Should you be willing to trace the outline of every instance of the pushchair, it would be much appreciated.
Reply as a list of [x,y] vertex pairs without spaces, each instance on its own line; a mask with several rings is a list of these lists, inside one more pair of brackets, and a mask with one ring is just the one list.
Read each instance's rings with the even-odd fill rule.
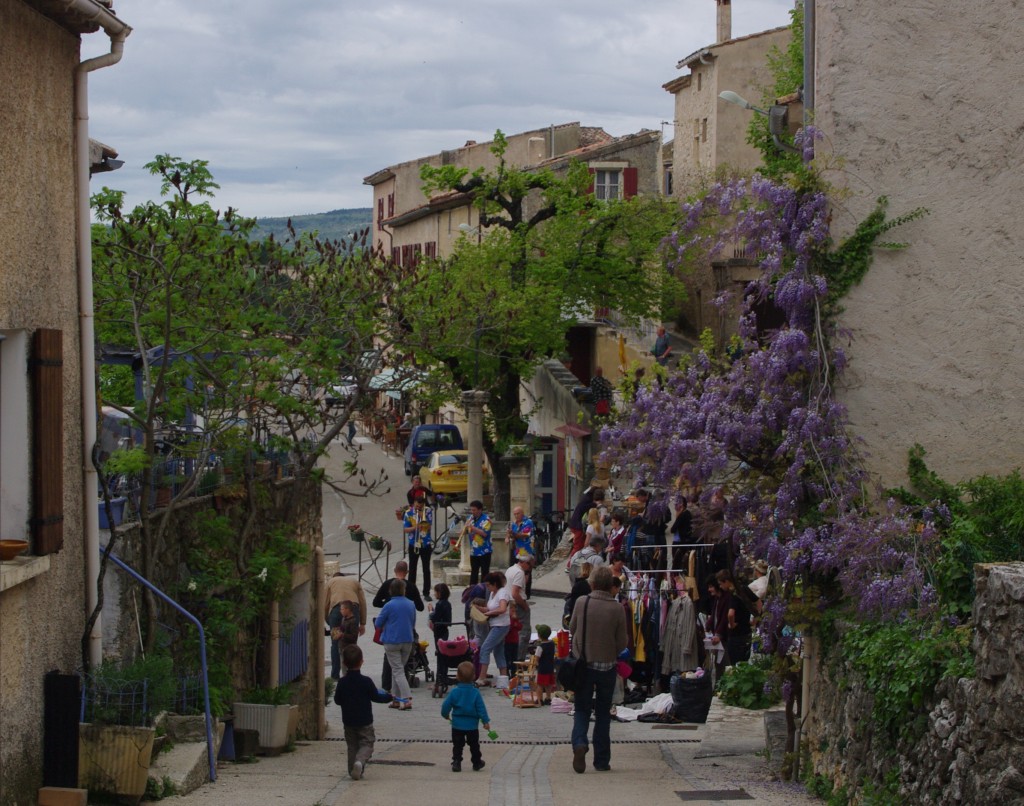
[[[455,670],[462,662],[471,662],[474,666],[474,674],[479,671],[479,645],[475,638],[470,640],[465,636],[459,636],[455,638],[441,639],[436,642],[437,654],[437,673],[432,695],[436,698],[444,697],[447,692],[448,687],[454,683],[454,675],[449,676],[448,669]],[[447,626],[467,626],[463,623],[459,622]]]
[[426,682],[433,682],[435,678],[434,673],[431,669],[428,654],[429,642],[420,640],[418,634],[414,634],[413,650],[405,666],[405,674],[411,688],[417,688],[421,684],[417,675],[422,673]]

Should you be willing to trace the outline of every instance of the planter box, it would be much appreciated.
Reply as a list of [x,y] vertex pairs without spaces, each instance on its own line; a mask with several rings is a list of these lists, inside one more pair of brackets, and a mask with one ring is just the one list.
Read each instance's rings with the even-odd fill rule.
[[94,792],[102,792],[134,799],[137,803],[145,792],[155,733],[154,728],[139,728],[117,725],[100,725],[81,723],[79,727],[79,755],[78,786]]
[[283,705],[279,706],[245,703],[235,703],[233,709],[235,730],[244,729],[256,730],[259,735],[259,744],[262,751],[278,751],[287,746],[288,738],[289,717],[292,705]]

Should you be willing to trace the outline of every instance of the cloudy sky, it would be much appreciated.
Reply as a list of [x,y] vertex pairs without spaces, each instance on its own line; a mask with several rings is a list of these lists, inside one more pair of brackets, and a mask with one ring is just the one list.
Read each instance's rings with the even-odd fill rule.
[[[371,190],[361,179],[385,166],[462,145],[467,139],[488,140],[497,127],[508,133],[573,121],[601,127],[615,136],[658,127],[672,116],[671,96],[660,86],[678,75],[677,60],[715,40],[715,0],[647,0],[638,4],[607,0],[416,0],[299,0],[290,4],[265,0],[114,0],[116,13],[132,27],[121,64],[93,73],[90,82],[91,136],[118,149],[124,168],[93,180],[127,191],[131,205],[156,196],[159,188],[141,167],[158,153],[208,161],[221,189],[215,202],[254,216],[281,216],[371,205]],[[793,0],[733,0],[733,37],[787,24]],[[84,55],[92,56],[109,49],[105,34],[85,36]]]

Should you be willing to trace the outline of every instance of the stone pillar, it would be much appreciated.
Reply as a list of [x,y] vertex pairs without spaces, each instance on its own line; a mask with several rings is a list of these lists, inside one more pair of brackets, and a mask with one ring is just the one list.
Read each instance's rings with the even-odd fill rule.
[[522,456],[504,456],[500,459],[509,469],[509,482],[510,490],[509,513],[517,506],[522,506],[526,514],[530,515],[534,506],[532,466],[532,453]]
[[[462,393],[462,401],[466,410],[468,425],[467,445],[468,451],[467,501],[482,500],[483,490],[482,470],[484,457],[483,450],[483,410],[489,399],[489,392],[471,389]],[[468,539],[462,542],[459,570],[468,572],[470,568],[469,556],[470,549]]]

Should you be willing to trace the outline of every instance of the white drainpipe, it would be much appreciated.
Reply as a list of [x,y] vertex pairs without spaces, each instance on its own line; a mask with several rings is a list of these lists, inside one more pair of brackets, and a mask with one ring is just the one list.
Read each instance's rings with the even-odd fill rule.
[[[98,475],[91,461],[92,451],[97,439],[97,405],[95,383],[95,339],[91,247],[91,223],[89,201],[89,180],[88,73],[117,63],[121,58],[125,38],[131,33],[131,28],[94,0],[65,0],[65,8],[87,17],[101,26],[110,39],[110,53],[80,62],[75,74],[75,115],[77,206],[78,221],[77,250],[80,320],[81,376],[83,430],[83,460],[84,536],[86,563],[86,613],[91,615],[98,602],[99,543],[98,510],[95,493],[98,489]],[[102,662],[102,622],[98,616],[89,637],[89,661],[94,667]]]

